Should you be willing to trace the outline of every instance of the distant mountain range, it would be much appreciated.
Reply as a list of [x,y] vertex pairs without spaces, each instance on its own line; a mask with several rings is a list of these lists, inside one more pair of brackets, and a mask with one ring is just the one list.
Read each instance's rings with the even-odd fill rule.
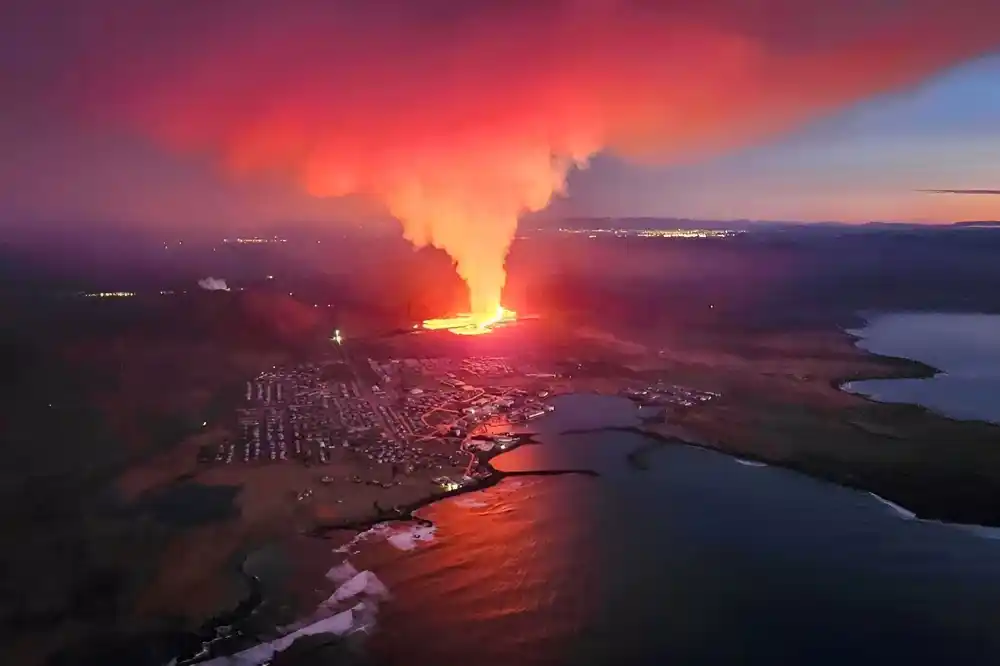
[[958,227],[968,227],[981,228],[996,227],[1000,228],[1000,221],[967,221],[965,222],[956,222],[951,226]]

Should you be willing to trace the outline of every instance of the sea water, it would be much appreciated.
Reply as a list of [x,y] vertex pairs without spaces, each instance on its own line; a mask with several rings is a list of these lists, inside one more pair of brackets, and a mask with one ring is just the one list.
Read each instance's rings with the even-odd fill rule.
[[752,664],[939,663],[1000,664],[1000,635],[994,627],[1000,590],[1000,542],[955,527],[907,519],[906,511],[872,496],[773,467],[748,466],[719,453],[675,445],[660,446],[648,455],[650,469],[640,470],[627,464],[627,453],[648,441],[630,432],[560,433],[580,423],[593,428],[602,412],[610,425],[621,425],[632,407],[622,400],[592,396],[569,396],[555,400],[557,416],[538,420],[542,445],[523,447],[494,460],[501,470],[594,467],[602,476],[520,477],[478,493],[439,503],[422,513],[436,523],[433,537],[404,552],[384,541],[366,541],[355,559],[392,589],[392,598],[380,606],[379,623],[368,644],[373,663],[414,665],[450,663],[501,664]]
[[879,379],[851,382],[843,388],[885,402],[917,404],[955,419],[974,419],[1000,423],[1000,315],[937,313],[896,313],[872,316],[865,327],[850,332],[859,337],[858,346],[874,353],[911,359],[925,363],[941,371],[935,377],[922,379]]

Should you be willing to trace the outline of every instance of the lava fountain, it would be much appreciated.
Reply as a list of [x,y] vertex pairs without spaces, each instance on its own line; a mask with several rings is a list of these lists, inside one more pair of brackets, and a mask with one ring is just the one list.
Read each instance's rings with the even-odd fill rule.
[[[245,2],[234,18],[230,3],[96,0],[92,2],[23,2],[38,11],[14,11],[12,34],[34,34],[51,20],[49,4],[65,5],[69,18],[52,31],[67,43],[18,87],[31,101],[18,99],[16,111],[78,109],[88,122],[129,133],[135,130],[181,152],[211,156],[236,174],[288,175],[316,197],[358,196],[375,203],[376,213],[397,219],[408,242],[446,251],[469,291],[468,314],[424,322],[424,328],[480,335],[515,315],[501,307],[507,257],[521,216],[543,210],[566,189],[568,175],[602,152],[635,161],[685,162],[745,148],[877,95],[908,89],[963,62],[995,52],[1000,45],[1000,2],[985,0],[842,1],[822,2],[704,0],[698,3],[609,0],[419,2],[412,0]],[[102,6],[101,21],[88,20],[94,4]],[[0,71],[7,72],[8,52],[0,48]]]
[[421,327],[426,330],[447,330],[458,335],[479,335],[489,333],[498,325],[515,322],[517,318],[516,312],[498,305],[492,314],[460,313],[453,317],[424,320]]

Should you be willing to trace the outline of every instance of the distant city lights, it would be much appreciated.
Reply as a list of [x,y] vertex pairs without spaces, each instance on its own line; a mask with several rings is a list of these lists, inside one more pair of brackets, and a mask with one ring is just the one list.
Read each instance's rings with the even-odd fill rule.
[[223,239],[223,243],[248,244],[286,243],[288,239],[281,238],[276,236],[267,238],[252,236],[254,237],[238,237],[233,239],[227,238]]
[[103,292],[87,293],[83,294],[84,297],[93,298],[113,298],[132,297],[136,295],[135,292],[128,292],[120,291],[118,292]]
[[585,235],[592,239],[601,236],[612,236],[618,238],[638,237],[643,238],[724,238],[733,237],[745,233],[741,230],[675,229],[607,229],[603,228],[593,229],[577,229],[559,228],[559,233],[578,235]]

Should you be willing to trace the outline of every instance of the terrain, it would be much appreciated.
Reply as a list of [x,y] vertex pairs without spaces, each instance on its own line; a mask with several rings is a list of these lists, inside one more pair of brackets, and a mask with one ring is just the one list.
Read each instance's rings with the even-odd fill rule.
[[666,423],[647,423],[640,429],[653,435],[679,439],[744,458],[778,465],[840,484],[875,493],[909,509],[922,518],[973,524],[1000,525],[1000,475],[993,473],[1000,461],[1000,428],[994,424],[952,420],[916,406],[877,403],[838,389],[843,382],[856,379],[929,376],[934,370],[916,362],[873,355],[856,348],[848,333],[818,330],[741,336],[739,341],[714,340],[712,346],[669,348],[657,368],[637,367],[635,376],[647,381],[664,378],[673,383],[721,393],[721,398],[690,409],[668,410]]
[[[115,625],[116,617],[132,616],[140,627],[158,608],[157,593],[146,587],[165,563],[174,558],[187,527],[155,519],[141,503],[131,505],[119,489],[119,477],[206,430],[201,425],[229,415],[244,376],[307,351],[313,331],[312,311],[271,296],[204,293],[174,299],[41,302],[47,325],[38,327],[32,319],[8,321],[3,347],[8,374],[4,386],[2,433],[5,463],[0,481],[5,537],[0,615],[5,648],[13,648],[14,663],[29,663],[55,646]],[[246,595],[241,581],[206,575],[207,587],[191,613],[214,613],[218,605]]]
[[[540,322],[476,340],[389,335],[418,319],[450,312],[461,291],[442,256],[382,246],[361,258],[359,239],[327,266],[312,247],[226,257],[234,292],[202,292],[192,286],[212,265],[210,246],[157,264],[152,273],[143,265],[82,265],[53,274],[32,254],[30,281],[2,275],[0,296],[7,315],[0,334],[5,372],[0,428],[5,463],[0,474],[5,540],[0,562],[2,653],[10,663],[99,663],[133,636],[134,664],[152,663],[171,654],[172,640],[247,597],[247,587],[239,568],[246,555],[272,543],[304,549],[302,531],[331,520],[366,519],[375,509],[419,500],[439,491],[423,477],[393,487],[318,483],[317,475],[389,480],[388,470],[348,457],[334,459],[324,471],[294,465],[248,468],[198,465],[196,452],[233,436],[244,381],[273,366],[291,365],[329,353],[331,328],[344,328],[352,354],[360,359],[496,354],[547,362],[558,376],[543,383],[550,390],[616,392],[663,382],[719,393],[719,398],[692,409],[670,407],[664,423],[647,422],[642,428],[673,446],[680,439],[877,493],[927,518],[1000,525],[1000,427],[952,421],[913,406],[876,404],[838,390],[840,382],[871,377],[925,376],[933,370],[914,362],[874,356],[856,348],[844,329],[865,309],[926,309],[1000,312],[998,255],[1000,234],[991,229],[900,231],[785,230],[722,240],[598,240],[529,235],[512,252],[508,308],[546,315]],[[138,296],[119,300],[79,299],[77,290],[134,288]],[[314,502],[298,503],[295,496],[308,484],[317,489]],[[312,591],[293,577],[288,585],[308,600]]]

